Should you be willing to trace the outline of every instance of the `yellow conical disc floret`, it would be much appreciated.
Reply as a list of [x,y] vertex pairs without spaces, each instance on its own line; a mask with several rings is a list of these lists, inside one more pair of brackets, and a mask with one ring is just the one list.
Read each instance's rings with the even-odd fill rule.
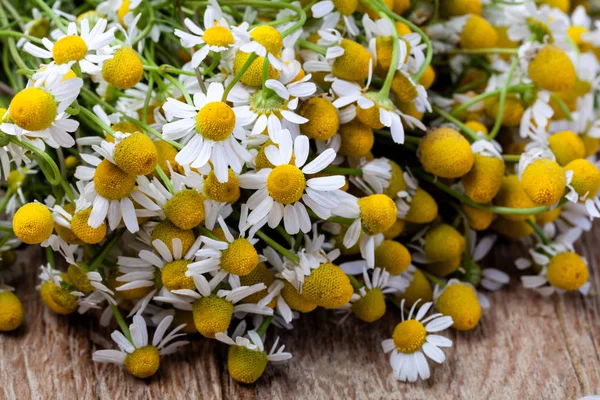
[[54,228],[54,221],[51,213],[45,205],[38,203],[27,203],[18,209],[13,219],[12,224],[15,235],[23,242],[29,244],[38,244],[49,238]]
[[339,126],[339,119],[337,110],[330,101],[322,97],[314,97],[301,104],[297,113],[309,121],[299,126],[301,133],[312,139],[319,140],[327,140],[331,138],[338,132]]
[[498,39],[498,36],[493,26],[485,19],[477,15],[471,15],[468,19],[462,30],[460,37],[460,44],[463,49],[479,49],[495,47]]
[[334,6],[336,11],[345,16],[349,16],[353,14],[357,9],[359,5],[359,0],[331,0]]
[[[240,80],[243,83],[250,86],[258,87],[262,85],[262,70],[264,63],[264,57],[257,57],[244,72]],[[233,66],[234,74],[238,74],[240,72],[250,56],[250,54],[238,50],[234,59],[234,64]],[[269,64],[268,69],[268,79],[277,79],[279,76],[279,72]]]
[[458,330],[463,331],[473,329],[479,322],[481,315],[481,308],[475,291],[470,284],[458,283],[452,283],[447,286],[436,300],[436,307],[442,314],[453,317],[453,327]]
[[482,7],[481,0],[443,0],[440,5],[441,11],[446,15],[450,17],[459,16],[469,14],[475,14],[480,15],[482,12]]
[[562,207],[557,207],[553,209],[539,214],[535,214],[535,221],[537,224],[544,225],[555,221],[559,218],[560,214],[562,211]]
[[[494,199],[494,203],[499,206],[514,208],[530,208],[538,206],[536,205],[527,194],[523,185],[516,175],[505,176],[500,189]],[[523,221],[529,217],[525,215],[507,214],[502,217],[512,221]]]
[[261,44],[268,52],[276,55],[280,53],[283,47],[283,39],[281,33],[273,27],[269,25],[263,25],[254,29],[250,32],[250,36],[257,42]]
[[403,14],[410,9],[411,5],[411,1],[409,0],[394,0],[394,2],[393,9],[394,13],[401,15]]
[[376,39],[375,46],[377,63],[375,67],[375,73],[381,76],[385,76],[390,68],[392,58],[393,44],[393,37],[389,36],[377,36]]
[[384,240],[375,250],[375,266],[386,269],[391,275],[398,275],[404,272],[410,266],[411,260],[411,255],[407,248],[402,244],[398,242],[390,240]]
[[264,352],[256,350],[251,350],[245,347],[235,345],[229,346],[227,365],[228,371],[233,380],[241,383],[250,384],[256,382],[263,374],[268,362],[266,354]]
[[120,169],[119,167],[107,160],[103,160],[97,167],[94,176],[94,183],[96,191],[99,195],[109,200],[119,200],[130,195],[135,186],[136,176],[128,173]]
[[302,296],[314,303],[325,308],[336,308],[347,304],[350,300],[354,291],[346,274],[337,266],[331,263],[324,263],[314,270],[311,273],[305,280],[302,289]]
[[374,129],[381,129],[385,126],[380,122],[380,111],[378,105],[374,105],[374,106],[370,108],[364,109],[360,107],[356,107],[356,118],[362,123],[368,127]]
[[181,229],[176,226],[169,220],[164,220],[156,225],[153,230],[151,236],[151,242],[159,240],[166,244],[170,252],[173,252],[172,243],[172,239],[178,238],[182,244],[182,254],[186,254],[196,240],[194,233],[191,229],[187,230]]
[[307,298],[296,289],[292,284],[287,281],[284,281],[284,286],[281,292],[281,294],[286,303],[290,306],[291,309],[299,312],[306,313],[313,311],[318,305]]
[[366,48],[357,42],[347,39],[343,39],[340,45],[344,50],[344,54],[336,58],[332,66],[332,73],[338,78],[350,81],[360,81],[366,79],[369,73],[369,65],[372,60],[372,56]]
[[70,264],[67,271],[67,275],[71,284],[79,291],[85,294],[91,293],[94,289],[89,279],[85,270],[78,266],[73,264]]
[[230,137],[235,127],[236,119],[235,114],[230,106],[223,102],[210,102],[203,107],[198,113],[196,119],[196,127],[198,132],[207,139],[215,141],[223,141]]
[[411,354],[420,349],[426,341],[427,332],[424,325],[420,322],[414,319],[410,319],[402,322],[397,325],[394,330],[392,336],[396,349],[401,352],[407,354]]
[[374,194],[357,199],[360,210],[360,214],[363,230],[368,234],[373,235],[384,232],[392,226],[396,220],[397,208],[393,200],[388,196],[381,194]]
[[224,250],[221,256],[221,267],[228,272],[240,276],[246,275],[256,268],[259,260],[257,251],[247,238],[238,238],[229,244],[228,248]]
[[126,355],[124,362],[126,369],[133,375],[138,378],[148,378],[156,373],[160,365],[160,358],[158,349],[154,346],[145,346],[134,350],[133,352]]
[[231,31],[225,27],[220,25],[216,25],[206,29],[202,37],[206,44],[211,46],[226,47],[234,44],[234,37]]
[[456,178],[461,177],[467,173],[472,168],[474,161],[474,156],[469,143],[459,132],[451,128],[443,127],[428,132],[421,142],[419,148],[419,158],[425,170],[434,175],[445,178]]
[[398,192],[402,191],[407,189],[407,185],[404,177],[404,173],[400,166],[393,161],[387,160],[391,167],[391,177],[389,181],[389,186],[382,192],[392,198],[396,198]]
[[596,195],[600,187],[600,170],[592,163],[584,159],[578,159],[569,163],[564,167],[565,171],[573,170],[573,177],[570,184],[575,190],[581,198],[580,200],[591,198],[592,200]]
[[481,231],[485,230],[489,227],[492,222],[494,215],[491,211],[483,209],[473,207],[465,205],[463,209],[468,221],[470,228],[476,230]]
[[217,332],[226,332],[230,324],[233,311],[233,304],[223,298],[212,295],[207,297],[202,297],[194,301],[192,305],[192,310],[196,329],[204,336],[210,338],[214,338]]
[[[518,96],[515,94],[507,94],[502,115],[502,126],[507,127],[516,127],[520,125],[522,117],[525,111],[525,108]],[[486,112],[489,117],[495,120],[498,116],[499,108],[499,97],[492,97],[494,98],[487,99],[485,103],[486,107]]]
[[228,171],[228,179],[226,183],[219,182],[212,170],[205,181],[203,186],[205,194],[212,200],[219,202],[233,204],[240,198],[240,190],[238,177],[236,175],[230,168]]
[[[520,221],[509,220],[500,216],[498,218],[494,219],[491,225],[491,229],[496,232],[511,240],[517,241],[522,238],[530,236],[533,232],[533,228],[524,220]],[[533,216],[529,219],[533,221]]]
[[339,131],[341,142],[338,154],[350,157],[362,157],[367,155],[371,150],[374,144],[374,135],[372,129],[356,119],[348,123],[340,126]]
[[474,201],[480,203],[488,203],[495,197],[502,184],[505,170],[505,165],[503,160],[496,157],[492,157],[479,154],[475,154],[474,164],[471,170],[461,179],[466,195]]
[[6,332],[15,330],[22,324],[24,312],[22,303],[14,293],[10,291],[0,292],[0,331]]
[[42,88],[31,87],[23,90],[16,94],[11,101],[9,108],[9,115],[11,120],[20,128],[30,131],[39,131],[50,127],[56,118],[57,108],[57,104],[51,94]]
[[419,80],[419,83],[427,90],[429,90],[435,81],[436,77],[436,73],[434,68],[430,65],[428,65],[423,74]]
[[391,227],[383,233],[385,239],[390,240],[394,239],[401,235],[404,230],[406,224],[405,220],[401,219],[397,219]]
[[600,147],[600,139],[594,138],[593,138],[587,134],[584,134],[581,138],[585,146],[586,152],[585,151],[585,156],[586,158],[591,156],[592,155],[596,154],[596,153]]
[[538,159],[529,164],[523,173],[522,180],[523,187],[528,195],[536,204],[543,205],[551,205],[557,203],[563,195],[566,185],[566,180],[562,168],[555,161],[548,159]]
[[53,58],[56,64],[64,64],[73,61],[81,61],[87,54],[87,46],[84,40],[80,37],[76,35],[68,35],[70,36],[65,36],[57,40],[52,50]]
[[463,253],[465,246],[465,238],[454,228],[447,224],[441,224],[429,230],[425,236],[424,250],[427,257],[432,261],[442,261],[459,258]]
[[[241,286],[251,286],[260,283],[264,283],[267,288],[273,283],[275,279],[273,273],[267,268],[266,264],[261,262],[249,273],[239,277]],[[268,294],[268,289],[263,289],[263,290],[248,296],[241,300],[244,303],[257,303]]]
[[438,206],[434,198],[430,195],[426,191],[419,187],[414,195],[408,212],[404,219],[408,222],[422,224],[431,222],[438,216]]
[[[140,131],[140,127],[137,125],[131,122],[127,121],[121,121],[111,125],[111,129],[115,131],[115,132],[130,133],[135,133]],[[109,142],[114,143],[114,138],[110,135],[107,132],[107,139],[105,139]]]
[[475,132],[480,132],[487,136],[489,132],[486,126],[482,123],[478,121],[472,120],[465,122],[465,126],[466,126]]
[[430,283],[425,276],[420,270],[416,269],[413,274],[413,278],[410,283],[408,287],[404,293],[398,295],[398,298],[404,298],[408,306],[412,306],[417,300],[421,300],[422,303],[431,301],[433,297],[433,291]]
[[413,101],[418,95],[417,88],[405,74],[400,72],[396,72],[392,81],[391,89],[392,93],[396,96],[398,100],[402,102],[409,103]]
[[169,166],[170,165],[175,172],[181,172],[182,170],[179,164],[175,160],[175,158],[178,153],[177,149],[173,146],[164,140],[161,140],[153,142],[157,150],[158,160],[157,158],[158,163],[163,171],[170,177],[171,173]]
[[386,305],[385,298],[382,292],[378,287],[367,291],[366,295],[361,297],[360,299],[353,303],[351,309],[353,314],[363,321],[371,323],[380,319],[386,313]]
[[161,280],[164,287],[170,291],[183,289],[194,290],[195,288],[193,277],[185,275],[188,269],[187,267],[192,261],[184,260],[175,260],[165,264],[161,271]]
[[[71,229],[64,227],[57,223],[55,223],[54,227],[55,231],[59,236],[62,239],[69,244],[82,244],[83,242],[75,235]],[[66,204],[62,208],[69,214],[73,215],[75,211],[75,205],[71,203]]]
[[573,64],[567,54],[559,47],[555,45],[545,45],[538,53],[529,64],[528,73],[533,83],[544,89],[554,92],[567,90],[571,88],[575,85],[577,76]]
[[425,265],[426,269],[436,276],[440,277],[444,277],[456,271],[460,267],[461,263],[461,257],[452,258],[447,260],[434,262],[433,263],[429,263]]
[[554,154],[559,165],[564,166],[576,159],[584,158],[586,154],[585,144],[581,138],[575,133],[571,131],[563,131],[553,134],[548,140],[550,148]]
[[155,145],[149,137],[141,133],[134,133],[124,139],[115,146],[114,153],[114,161],[118,167],[132,175],[146,175],[151,173],[156,167],[158,158],[158,152]]
[[302,196],[306,187],[306,179],[303,172],[299,168],[294,165],[286,164],[275,167],[269,174],[266,181],[266,187],[269,195],[277,202],[285,205],[294,203],[301,199]]
[[184,230],[191,229],[199,225],[204,219],[205,214],[204,205],[205,197],[200,193],[193,189],[184,189],[174,195],[165,205],[164,210],[165,214],[170,221],[179,228]]
[[45,305],[54,312],[58,314],[65,315],[73,313],[78,308],[77,297],[71,294],[71,290],[66,289],[58,286],[52,281],[47,281],[42,284],[40,290],[40,296]]
[[579,255],[573,252],[563,252],[553,257],[548,265],[547,274],[547,278],[551,285],[560,289],[570,291],[579,289],[587,282],[589,273],[587,265]]
[[141,81],[143,74],[143,64],[134,50],[129,47],[122,47],[116,51],[113,58],[108,60],[103,64],[102,71],[102,76],[106,82],[122,90],[131,88]]

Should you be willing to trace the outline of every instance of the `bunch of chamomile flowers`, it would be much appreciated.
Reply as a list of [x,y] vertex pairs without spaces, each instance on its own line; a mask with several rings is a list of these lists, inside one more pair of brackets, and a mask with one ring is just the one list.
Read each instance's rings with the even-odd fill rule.
[[[600,25],[591,19],[591,1],[391,0],[303,0],[299,1],[231,0],[146,2],[130,0],[55,1],[31,0],[18,2],[0,1],[2,60],[0,76],[0,173],[2,187],[0,233],[0,331],[14,331],[26,318],[17,285],[22,274],[39,274],[38,294],[48,309],[60,315],[91,313],[112,329],[113,348],[95,350],[93,361],[117,364],[139,379],[158,372],[162,358],[202,336],[228,346],[227,367],[233,380],[249,384],[258,380],[269,365],[291,360],[294,343],[282,344],[277,334],[303,323],[302,315],[320,308],[333,309],[340,324],[372,324],[393,308],[400,323],[376,349],[388,354],[393,376],[402,382],[428,379],[431,365],[443,363],[451,340],[438,333],[451,328],[461,332],[475,329],[491,305],[485,294],[509,283],[507,271],[486,267],[482,261],[498,240],[521,241],[529,250],[527,257],[514,260],[524,286],[545,296],[590,291],[587,261],[575,252],[574,244],[600,214],[598,152],[600,145],[600,114],[597,106],[600,77]],[[20,264],[26,245],[41,245],[47,258],[43,266]]]

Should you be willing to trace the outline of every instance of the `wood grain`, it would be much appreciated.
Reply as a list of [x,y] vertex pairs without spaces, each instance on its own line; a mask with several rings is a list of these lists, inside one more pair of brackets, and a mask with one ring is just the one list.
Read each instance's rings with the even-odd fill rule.
[[[279,333],[294,357],[288,364],[269,366],[259,383],[253,386],[240,385],[231,380],[226,371],[226,348],[215,342],[193,336],[191,345],[175,355],[163,359],[159,373],[149,380],[138,380],[114,365],[93,363],[90,355],[98,348],[112,347],[108,329],[101,328],[92,316],[58,316],[44,308],[35,291],[37,268],[43,261],[38,250],[27,250],[20,254],[26,274],[15,286],[25,306],[26,322],[18,331],[0,336],[0,391],[3,399],[84,399],[147,398],[176,399],[198,398],[207,399],[280,399],[299,398],[322,399],[451,399],[575,399],[585,395],[600,394],[600,301],[596,293],[600,285],[598,270],[600,251],[597,246],[600,229],[598,224],[593,231],[584,235],[579,249],[587,257],[592,273],[592,294],[587,297],[570,295],[554,299],[545,299],[522,289],[515,276],[510,287],[500,293],[491,294],[492,307],[475,331],[465,333],[447,332],[455,345],[446,352],[447,360],[442,366],[434,366],[430,380],[413,384],[398,383],[394,380],[386,357],[380,349],[380,342],[390,335],[400,316],[396,310],[391,310],[383,319],[371,325],[350,319],[340,326],[333,313],[322,310],[302,317],[294,331]],[[512,270],[512,260],[524,252],[519,246],[498,244],[483,265]]]

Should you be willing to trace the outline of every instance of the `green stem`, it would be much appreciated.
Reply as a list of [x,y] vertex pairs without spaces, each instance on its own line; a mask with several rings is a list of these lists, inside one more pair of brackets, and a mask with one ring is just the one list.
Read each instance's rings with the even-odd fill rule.
[[104,123],[96,114],[84,107],[80,107],[79,112],[92,121],[101,128],[101,129],[110,134],[113,135],[115,134],[115,131],[109,126]]
[[55,266],[55,262],[54,253],[53,249],[49,246],[45,248],[45,253],[47,262],[54,270]]
[[11,230],[9,231],[7,231],[7,233],[0,241],[0,249],[15,235],[11,228]]
[[488,136],[488,140],[493,140],[496,136],[501,128],[504,112],[505,103],[508,86],[510,83],[513,74],[519,61],[519,57],[515,57],[506,76],[503,88],[501,89],[500,96],[498,104],[498,109],[496,115],[496,119],[493,127],[491,131]]
[[116,231],[112,239],[107,243],[104,246],[100,251],[94,258],[89,265],[89,270],[95,270],[102,262],[107,255],[118,242],[124,234],[125,229],[123,228],[117,231]]
[[327,49],[321,46],[307,41],[308,40],[302,39],[297,40],[297,44],[301,47],[314,51],[324,56],[326,55],[327,51]]
[[155,170],[163,182],[165,186],[169,191],[170,193],[174,193],[174,188],[172,182],[163,170],[161,166],[157,163]]
[[534,222],[529,219],[525,220],[533,229],[544,245],[549,245],[551,242],[544,233],[540,226],[538,225]]
[[467,134],[468,138],[470,138],[473,142],[479,139],[474,131],[459,120],[451,115],[440,108],[436,106],[432,106],[433,111],[441,116],[445,119],[449,121],[458,126],[460,130]]
[[242,67],[230,82],[226,88],[221,101],[225,102],[229,93],[235,85],[241,78],[246,71],[250,66],[258,57],[257,53],[252,53]]
[[273,318],[273,316],[266,316],[265,318],[257,329],[256,332],[261,338],[263,337]]
[[509,155],[503,154],[502,157],[504,161],[509,162],[519,162],[520,160],[520,155]]
[[161,73],[167,73],[181,75],[191,76],[195,76],[195,72],[187,71],[173,67],[169,65],[164,64],[160,66],[146,65],[143,66],[143,69],[147,71],[153,71]]
[[561,110],[565,115],[565,118],[569,121],[573,121],[573,118],[571,113],[569,109],[563,100],[554,93],[553,94],[552,92],[551,97],[558,105]]
[[131,334],[128,327],[123,318],[117,306],[110,304],[111,309],[116,320],[123,333],[129,341],[133,344],[133,341],[131,337]]
[[[61,178],[60,171],[58,167],[54,161],[46,152],[39,149],[33,145],[28,142],[19,140],[15,137],[11,137],[11,141],[21,147],[26,149],[30,151],[39,157],[49,165],[45,166],[41,163],[39,164],[42,171],[52,186],[56,186],[60,184]],[[51,171],[48,171],[47,167],[49,167]]]
[[263,90],[267,89],[266,87],[266,83],[269,78],[269,59],[268,57],[264,57],[264,60],[262,68],[262,84]]
[[426,271],[422,269],[419,269],[424,276],[431,282],[436,284],[442,287],[444,287],[446,286],[446,282],[445,282]]
[[379,92],[380,95],[387,97],[389,97],[389,94],[393,80],[395,76],[398,64],[399,50],[399,39],[396,27],[392,20],[385,13],[380,11],[379,13],[380,17],[388,19],[394,28],[392,34],[392,41],[393,45],[392,52],[392,57],[389,69],[386,76],[384,83]]
[[14,191],[13,189],[9,187],[2,198],[1,202],[0,203],[0,212],[3,212],[11,197],[14,193]]
[[361,285],[360,283],[354,276],[350,275],[347,274],[348,279],[349,279],[351,284],[355,291],[355,292],[359,292],[359,290],[365,285]]
[[24,38],[31,42],[38,44],[42,44],[42,41],[38,38],[28,35],[24,34],[20,32],[12,31],[0,30],[0,36],[2,36]]
[[62,32],[66,34],[67,32],[66,26],[64,24],[60,19],[56,13],[48,6],[44,0],[35,0],[35,1],[38,5],[44,12],[57,26]]
[[272,239],[270,237],[260,230],[256,231],[256,235],[264,241],[268,245],[274,249],[287,259],[297,264],[300,260],[295,254],[288,250],[278,243]]

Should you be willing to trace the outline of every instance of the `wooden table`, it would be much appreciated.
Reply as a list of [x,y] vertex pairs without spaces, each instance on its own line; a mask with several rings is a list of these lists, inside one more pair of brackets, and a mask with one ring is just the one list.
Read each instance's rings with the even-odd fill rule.
[[[269,367],[257,385],[245,386],[232,382],[226,371],[226,346],[195,336],[191,345],[175,355],[164,358],[158,374],[148,380],[137,380],[116,365],[92,363],[91,356],[96,349],[114,346],[107,330],[99,327],[95,318],[75,315],[60,317],[46,309],[33,289],[37,282],[37,269],[42,261],[41,252],[34,250],[23,252],[20,259],[27,271],[15,288],[25,307],[26,321],[18,331],[0,336],[0,390],[4,399],[90,399],[95,398],[118,399],[214,399],[228,398],[393,399],[452,398],[473,399],[574,399],[585,395],[600,394],[600,336],[599,299],[596,293],[600,287],[598,238],[600,234],[600,223],[593,231],[584,235],[580,246],[592,270],[592,294],[585,298],[577,294],[554,299],[545,299],[523,289],[515,277],[509,289],[490,295],[492,306],[476,330],[466,333],[447,332],[455,345],[446,351],[447,361],[441,366],[434,366],[430,380],[413,384],[398,383],[393,378],[387,357],[381,351],[380,342],[389,336],[400,317],[396,310],[391,310],[383,319],[372,325],[349,319],[342,325],[335,324],[335,314],[322,310],[302,318],[293,332],[281,332],[283,341],[295,357],[288,363]],[[517,245],[498,245],[484,265],[512,269],[512,260],[524,251]]]

